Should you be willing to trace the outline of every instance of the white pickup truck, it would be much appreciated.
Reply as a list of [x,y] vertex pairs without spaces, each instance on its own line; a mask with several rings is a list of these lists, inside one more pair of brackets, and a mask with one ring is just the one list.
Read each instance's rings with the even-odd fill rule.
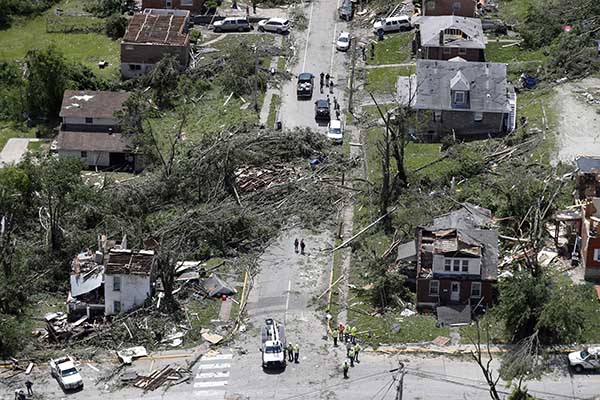
[[69,390],[83,388],[83,380],[76,367],[73,359],[69,356],[59,358],[50,360],[50,367],[52,376],[56,378],[60,386],[65,390]]
[[570,353],[568,356],[570,365],[578,374],[586,370],[600,369],[600,347],[592,347],[585,350]]

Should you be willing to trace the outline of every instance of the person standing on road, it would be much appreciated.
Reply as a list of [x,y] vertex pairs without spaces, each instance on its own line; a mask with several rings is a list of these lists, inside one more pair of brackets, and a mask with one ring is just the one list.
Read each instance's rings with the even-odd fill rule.
[[352,347],[352,345],[348,342],[347,341],[346,346],[347,353],[346,357],[349,357],[350,351],[350,350]]
[[328,72],[325,76],[325,82],[327,85],[330,79],[330,75]]
[[324,84],[324,74],[322,71],[320,74],[320,81],[322,87]]
[[301,239],[300,246],[301,250],[301,254],[304,255],[305,253],[305,244],[303,239]]
[[334,108],[336,111],[339,107],[338,100],[337,102],[337,98],[335,95],[333,98],[334,104]]
[[294,243],[295,253],[298,253],[298,250],[299,242],[297,238],[296,237]]
[[344,338],[345,342],[348,342],[350,337],[350,325],[346,325],[344,331]]
[[320,82],[320,93],[323,94],[324,81],[322,79]]
[[340,110],[338,109],[339,110],[335,110],[336,115],[336,119],[339,120],[340,118]]
[[354,326],[353,326],[350,331],[350,335],[352,343],[355,344],[356,342],[357,328]]
[[333,80],[332,78],[329,82],[329,90],[332,95],[333,93],[333,87],[334,85]]
[[298,344],[296,344],[293,346],[294,352],[294,361],[296,364],[299,363],[299,348]]
[[356,343],[354,347],[355,361],[355,362],[360,363],[359,358],[359,353],[362,349],[358,342]]
[[355,353],[353,346],[352,345],[348,351],[348,357],[350,360],[350,366],[353,367],[354,367]]
[[344,379],[348,379],[349,377],[348,378],[349,365],[347,360],[345,360],[342,367],[343,369],[343,373]]
[[341,342],[343,340],[344,336],[344,325],[341,323],[339,323],[338,330],[338,338]]
[[27,379],[25,383],[25,384],[27,391],[27,395],[32,397],[33,393],[32,389],[33,383],[30,379]]
[[337,341],[338,341],[338,337],[336,333],[336,332],[331,331],[333,332],[331,332],[334,344],[334,347],[337,347],[338,346]]
[[294,347],[292,343],[289,343],[287,347],[288,359],[289,362],[292,362],[293,360],[293,353]]

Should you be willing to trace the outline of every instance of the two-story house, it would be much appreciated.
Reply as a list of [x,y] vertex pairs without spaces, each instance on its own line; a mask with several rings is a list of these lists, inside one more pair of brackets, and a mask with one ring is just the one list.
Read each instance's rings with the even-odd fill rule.
[[[516,96],[514,88],[506,79],[507,70],[506,64],[479,62],[467,62],[459,57],[448,61],[417,60],[416,74],[411,77],[399,77],[398,90],[408,87],[414,92],[409,96],[405,93],[398,93],[398,98],[411,98],[411,108],[416,111],[417,121],[416,126],[418,135],[429,140],[438,140],[447,134],[462,138],[475,138],[499,135],[513,131],[516,126]],[[400,80],[410,80],[412,84],[401,84]]]
[[474,17],[476,14],[478,0],[422,0],[422,15],[428,16],[451,15],[470,17]]
[[133,144],[132,138],[123,136],[120,131],[118,112],[122,110],[124,102],[128,99],[129,94],[125,92],[95,91],[83,91],[67,90],[64,94],[59,116],[62,121],[59,133],[51,147],[60,156],[77,158],[90,167],[99,168],[108,168],[138,171],[143,168],[143,156],[139,154]]
[[155,252],[152,250],[141,250],[137,251],[131,250],[111,249],[106,256],[104,278],[105,315],[119,314],[140,306],[152,295],[152,286],[156,273],[156,263]]
[[186,10],[145,9],[143,13],[134,15],[129,24],[121,43],[121,72],[124,78],[130,78],[140,76],[146,72],[167,55],[176,57],[179,63],[181,72],[185,70],[189,64],[190,40],[188,28],[190,12]]
[[490,305],[494,300],[494,285],[497,281],[498,269],[498,231],[493,228],[490,210],[466,203],[460,210],[435,218],[432,226],[416,228],[416,288],[417,308],[436,310],[440,307]]
[[484,49],[486,45],[481,20],[479,19],[448,15],[443,16],[430,16],[420,17],[415,20],[415,36],[413,42],[413,50],[416,54],[417,58],[435,60],[448,60],[458,56],[467,61],[485,61]]
[[200,13],[204,4],[204,0],[142,0],[142,9],[166,9],[185,10],[189,11],[192,16]]

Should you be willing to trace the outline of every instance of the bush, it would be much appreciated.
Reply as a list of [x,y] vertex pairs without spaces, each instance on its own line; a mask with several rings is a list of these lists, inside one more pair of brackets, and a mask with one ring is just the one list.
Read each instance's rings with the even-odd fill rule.
[[105,29],[106,35],[112,39],[115,40],[119,39],[123,37],[126,31],[128,23],[127,19],[124,16],[115,14],[111,16],[106,20]]

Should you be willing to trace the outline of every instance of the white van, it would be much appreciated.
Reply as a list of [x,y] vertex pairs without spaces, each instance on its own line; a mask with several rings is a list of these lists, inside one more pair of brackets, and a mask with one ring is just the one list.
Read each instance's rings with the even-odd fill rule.
[[410,17],[406,16],[398,16],[396,17],[390,17],[379,20],[374,23],[373,30],[374,33],[377,34],[381,31],[385,32],[383,33],[392,32],[410,30],[411,26]]

